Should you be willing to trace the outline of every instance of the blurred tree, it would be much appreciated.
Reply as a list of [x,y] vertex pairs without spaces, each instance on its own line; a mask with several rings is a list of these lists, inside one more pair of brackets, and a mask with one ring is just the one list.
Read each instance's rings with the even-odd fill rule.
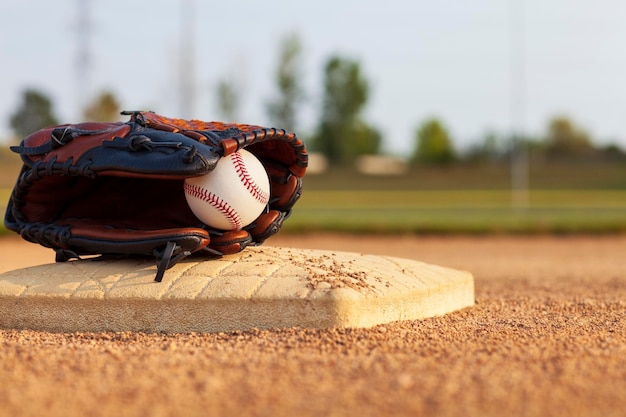
[[378,129],[369,125],[360,119],[358,119],[352,129],[352,138],[351,145],[352,147],[347,154],[354,154],[349,157],[351,158],[361,155],[370,155],[379,153],[382,141],[382,135]]
[[267,105],[267,110],[271,121],[276,126],[291,131],[295,131],[297,127],[297,105],[301,102],[304,97],[304,91],[301,85],[301,58],[302,48],[300,38],[296,33],[292,33],[285,38],[282,43],[279,61],[275,78],[278,89],[278,97],[271,101]]
[[604,160],[614,162],[612,161],[618,162],[622,162],[626,161],[626,151],[616,144],[612,143],[607,145],[600,149],[600,153]]
[[50,126],[59,124],[53,113],[51,100],[43,93],[35,89],[26,89],[23,93],[21,103],[17,110],[10,117],[10,126],[19,137],[22,138],[37,130]]
[[473,162],[492,162],[498,160],[503,156],[504,152],[501,145],[503,139],[494,132],[487,132],[481,142],[474,145],[468,150],[464,158],[468,161]]
[[108,91],[104,91],[91,102],[87,106],[84,110],[83,115],[85,120],[99,122],[113,122],[118,120],[120,116],[120,104],[112,92]]
[[325,67],[324,95],[321,119],[311,145],[312,150],[322,152],[332,164],[351,162],[360,154],[378,154],[381,144],[381,134],[361,118],[361,113],[367,101],[369,93],[369,87],[366,79],[362,76],[360,66],[358,62],[336,56],[329,59]]
[[452,163],[456,158],[455,153],[450,136],[445,126],[437,118],[432,118],[421,124],[415,131],[415,139],[416,143],[415,150],[412,160],[418,163],[436,165],[442,165]]
[[591,140],[588,134],[576,126],[569,118],[563,116],[553,117],[549,123],[546,137],[545,138],[545,145],[548,153],[554,156],[571,156],[575,155],[588,154],[594,150]]
[[228,122],[235,122],[237,119],[240,102],[240,93],[234,81],[225,78],[219,81],[217,87],[217,98],[216,96],[218,113],[222,120]]

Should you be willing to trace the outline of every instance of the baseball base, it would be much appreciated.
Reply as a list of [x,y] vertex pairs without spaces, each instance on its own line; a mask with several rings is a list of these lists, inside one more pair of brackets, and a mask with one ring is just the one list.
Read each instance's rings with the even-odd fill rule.
[[154,285],[153,261],[141,259],[98,261],[88,260],[42,265],[10,271],[0,275],[0,328],[68,332],[137,331],[153,333],[225,332],[275,328],[351,328],[368,327],[400,320],[413,320],[440,315],[474,305],[474,280],[471,273],[407,259],[344,252],[267,247],[248,247],[245,251],[208,262],[202,259],[190,260],[176,264],[168,272],[167,285]]

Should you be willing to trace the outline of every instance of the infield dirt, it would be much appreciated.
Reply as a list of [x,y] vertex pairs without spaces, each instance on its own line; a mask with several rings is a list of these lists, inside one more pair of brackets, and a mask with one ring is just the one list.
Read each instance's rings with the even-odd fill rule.
[[[317,235],[278,235],[267,242],[273,246],[350,251],[409,258],[472,272],[475,278],[477,305],[442,317],[383,325],[368,329],[325,330],[289,329],[207,334],[80,333],[62,334],[0,329],[0,416],[105,416],[184,416],[204,415],[277,416],[406,415],[467,416],[622,416],[626,401],[626,236],[526,237],[416,237]],[[12,237],[0,239],[0,271],[54,261],[52,252]]]

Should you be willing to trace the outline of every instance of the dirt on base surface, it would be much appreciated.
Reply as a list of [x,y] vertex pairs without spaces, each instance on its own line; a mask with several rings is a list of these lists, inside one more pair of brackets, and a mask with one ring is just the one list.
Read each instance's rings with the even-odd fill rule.
[[[0,329],[0,416],[210,416],[386,416],[623,416],[626,405],[626,236],[594,237],[400,237],[315,235],[301,236],[273,236],[268,245],[346,251],[404,257],[473,272],[475,278],[477,305],[442,317],[383,325],[370,329],[334,330],[291,329],[211,334],[166,335],[127,333],[96,333],[58,334]],[[0,271],[54,260],[51,251],[11,238],[0,239]]]

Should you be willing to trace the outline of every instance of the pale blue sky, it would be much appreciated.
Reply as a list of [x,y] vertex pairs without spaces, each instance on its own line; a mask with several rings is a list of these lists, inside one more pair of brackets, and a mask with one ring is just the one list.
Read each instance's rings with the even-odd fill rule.
[[[368,119],[384,133],[386,150],[401,154],[412,149],[414,128],[430,115],[440,117],[449,127],[459,148],[480,139],[488,129],[507,132],[515,122],[511,110],[510,6],[523,3],[524,127],[530,134],[542,133],[549,118],[560,113],[570,116],[602,143],[611,141],[626,145],[626,0],[424,0],[402,1],[345,0],[300,2],[283,0],[211,1],[196,0],[196,97],[194,117],[209,120],[219,119],[213,102],[215,82],[229,73],[237,76],[245,90],[240,122],[268,125],[265,104],[274,91],[273,76],[280,38],[296,30],[303,40],[306,86],[310,98],[300,117],[301,133],[310,132],[318,112],[324,62],[335,53],[359,60],[373,90],[367,112]],[[126,109],[151,109],[169,116],[181,116],[177,93],[180,56],[181,0],[90,0],[93,24],[91,81],[86,94],[112,89]],[[8,118],[19,103],[21,91],[28,86],[42,89],[53,98],[59,120],[70,123],[78,119],[77,73],[75,67],[77,44],[75,27],[77,0],[0,0],[0,138],[9,136]]]

